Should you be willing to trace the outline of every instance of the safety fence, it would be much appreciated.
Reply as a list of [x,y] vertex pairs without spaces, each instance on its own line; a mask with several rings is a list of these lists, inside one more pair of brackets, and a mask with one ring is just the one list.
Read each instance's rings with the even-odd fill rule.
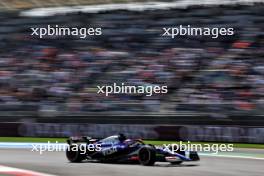
[[33,123],[27,122],[25,123],[0,123],[0,136],[12,136],[35,137],[58,137],[81,136],[90,136],[96,138],[102,138],[114,134],[123,133],[130,138],[136,138],[164,140],[187,141],[199,141],[222,142],[254,143],[264,143],[264,127],[258,126],[254,127],[244,126],[219,126],[215,125],[213,126],[185,125],[143,125],[121,124],[100,124],[78,123]]

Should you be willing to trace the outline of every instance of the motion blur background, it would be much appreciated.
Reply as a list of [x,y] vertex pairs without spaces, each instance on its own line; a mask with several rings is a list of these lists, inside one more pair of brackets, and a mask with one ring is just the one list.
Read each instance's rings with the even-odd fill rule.
[[[174,133],[186,134],[186,128],[179,130],[177,125],[202,125],[196,127],[203,132],[191,131],[198,136],[197,140],[209,140],[210,133],[214,136],[211,140],[229,141],[247,142],[264,143],[263,135],[264,77],[264,20],[263,16],[264,6],[262,1],[226,1],[219,2],[211,0],[197,2],[184,0],[172,2],[178,3],[179,7],[167,8],[153,9],[136,11],[103,9],[97,12],[77,12],[85,5],[120,3],[130,3],[128,7],[133,6],[132,1],[115,0],[0,0],[0,122],[0,136],[65,136],[75,134],[86,134],[91,124],[95,125],[90,130],[99,128],[99,124],[123,124],[123,126],[113,127],[112,131],[124,131],[131,134],[134,128],[143,124],[154,125],[174,125],[171,130],[165,129],[157,130],[149,135],[145,126],[140,127],[136,136],[142,135],[150,138],[175,139],[183,139]],[[61,26],[74,27],[102,27],[103,35],[84,39],[77,37],[47,37],[41,40],[31,35],[30,27],[43,27],[56,24]],[[124,82],[131,85],[167,85],[169,89],[168,94],[149,97],[138,95],[117,94],[106,97],[102,94],[97,94],[97,85],[113,84],[113,82],[120,84]],[[175,26],[188,25],[200,27],[233,27],[235,32],[235,36],[223,36],[213,40],[210,36],[180,36],[173,39],[161,37],[162,28]],[[75,4],[80,6],[71,13],[67,13],[62,9],[50,9],[46,10],[42,7],[56,7],[74,8]],[[228,134],[223,134],[226,129],[230,129],[229,134],[230,138],[223,138]],[[131,128],[127,128],[127,124],[136,124]],[[204,127],[214,131],[204,132]],[[30,9],[41,7],[41,9],[30,11]],[[111,132],[103,131],[101,136]],[[101,130],[105,130],[106,126],[100,126]],[[215,130],[219,130],[219,134],[215,134]],[[167,4],[172,1],[162,1]],[[170,134],[161,137],[165,133]]]

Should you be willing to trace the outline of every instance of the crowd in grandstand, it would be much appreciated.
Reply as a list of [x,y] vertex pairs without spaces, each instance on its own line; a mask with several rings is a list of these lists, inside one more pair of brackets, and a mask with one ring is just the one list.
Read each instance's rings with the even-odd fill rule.
[[[36,111],[71,112],[102,112],[106,111],[145,112],[171,112],[175,113],[183,111],[218,112],[242,112],[257,113],[263,107],[264,77],[263,48],[264,44],[263,29],[264,23],[262,15],[263,6],[231,6],[227,7],[197,7],[183,10],[151,11],[137,13],[125,11],[108,12],[97,14],[74,14],[40,18],[34,18],[18,17],[12,14],[1,17],[0,28],[0,101],[2,110]],[[92,37],[85,40],[73,37],[40,39],[30,36],[29,27],[33,25],[60,23],[65,25],[82,27],[88,25],[103,27],[103,35],[99,37]],[[174,39],[161,37],[161,29],[165,26],[176,26],[183,23],[205,25],[210,27],[217,26],[231,26],[235,28],[236,36],[214,39],[196,36],[185,36]],[[104,94],[97,94],[97,86],[110,84],[114,82],[135,85],[167,85],[169,89],[168,95],[158,95],[147,97],[143,95],[117,94],[106,97]],[[24,23],[16,23],[19,19]]]

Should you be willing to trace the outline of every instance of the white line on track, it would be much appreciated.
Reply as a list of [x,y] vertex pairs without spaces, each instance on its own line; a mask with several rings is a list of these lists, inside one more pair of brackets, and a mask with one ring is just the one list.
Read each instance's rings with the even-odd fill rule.
[[6,174],[12,176],[56,176],[54,175],[46,174],[38,172],[27,170],[21,169],[10,167],[0,165],[0,175],[2,174]]
[[239,156],[230,154],[226,155],[217,154],[213,154],[199,153],[199,155],[203,156],[218,157],[233,158],[248,159],[263,160],[264,160],[264,158],[257,157],[247,156]]

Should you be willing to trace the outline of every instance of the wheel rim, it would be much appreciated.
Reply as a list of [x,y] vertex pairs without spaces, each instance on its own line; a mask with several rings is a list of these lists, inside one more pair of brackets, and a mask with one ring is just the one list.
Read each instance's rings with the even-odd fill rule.
[[145,162],[149,161],[150,157],[150,153],[149,150],[145,149],[143,149],[140,151],[140,155],[138,156],[140,156],[140,160],[143,162]]

